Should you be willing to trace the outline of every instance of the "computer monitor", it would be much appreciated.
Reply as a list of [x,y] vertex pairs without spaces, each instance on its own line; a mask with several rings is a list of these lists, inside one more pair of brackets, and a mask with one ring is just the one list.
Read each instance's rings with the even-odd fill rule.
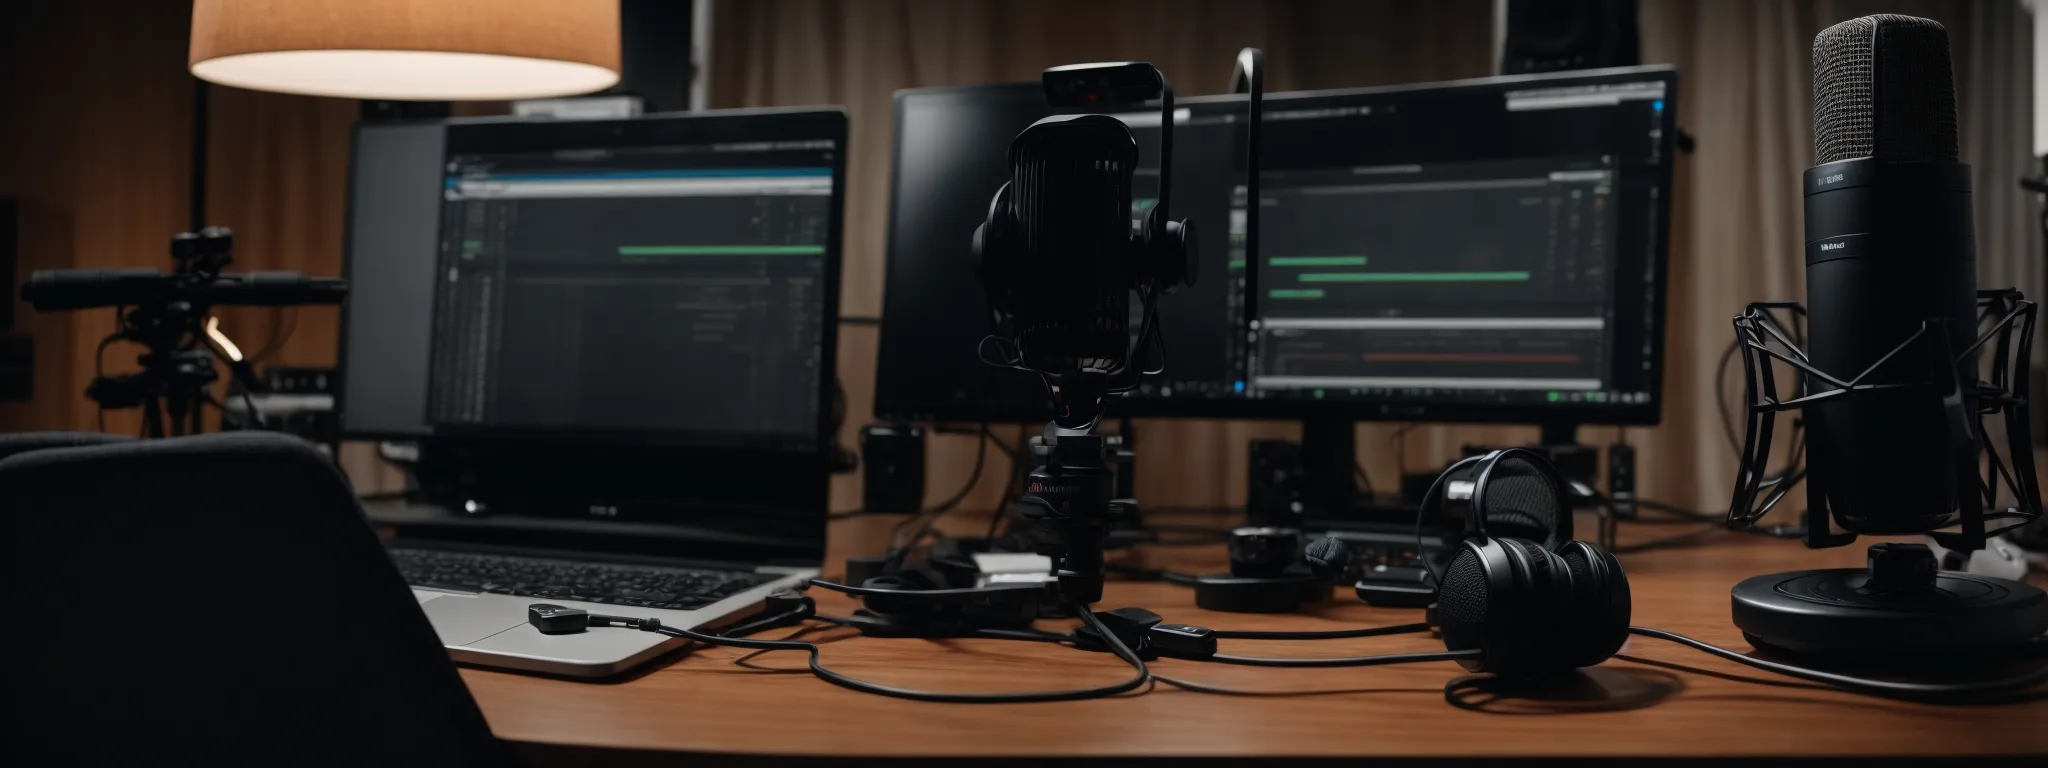
[[340,423],[348,436],[416,440],[494,452],[508,462],[535,456],[575,458],[579,474],[599,463],[619,470],[596,484],[698,498],[758,502],[822,514],[828,479],[831,378],[835,356],[846,117],[841,110],[806,109],[649,116],[625,120],[539,121],[498,118],[360,125],[355,135],[346,275],[353,287],[344,316]]
[[1293,411],[1400,420],[1525,422],[1551,425],[1656,423],[1660,410],[1663,303],[1674,135],[1675,73],[1666,67],[1554,75],[1494,78],[1433,86],[1282,95],[1269,103],[1262,178],[1261,259],[1246,286],[1253,348],[1245,378],[1246,396]]
[[[1175,202],[1198,226],[1201,283],[1160,302],[1169,353],[1165,375],[1148,380],[1119,407],[1128,415],[1303,419],[1312,474],[1349,484],[1353,420],[1537,423],[1545,426],[1545,443],[1568,442],[1577,424],[1655,424],[1660,415],[1665,282],[1675,128],[1676,72],[1668,67],[1639,67],[1267,96],[1262,140],[1259,265],[1247,264],[1240,241],[1245,213],[1242,97],[1190,99],[1176,120]],[[1046,111],[1029,85],[899,93],[897,100],[898,163],[876,412],[904,418],[987,420],[1035,417],[1040,395],[1029,375],[982,366],[973,353],[987,325],[967,237],[1005,176],[1004,148],[1015,132]],[[892,369],[889,355],[915,350],[940,364],[941,377]],[[1132,126],[1142,144],[1158,134],[1140,120]]]
[[[895,163],[875,410],[883,418],[911,421],[1042,421],[1051,418],[1044,386],[1034,375],[987,365],[976,354],[978,342],[991,332],[988,311],[970,249],[973,229],[985,219],[993,193],[1010,178],[1005,156],[1011,138],[1035,121],[1051,114],[1040,83],[903,90],[895,98]],[[1159,309],[1172,353],[1165,373],[1111,405],[1112,415],[1176,415],[1191,402],[1230,400],[1242,362],[1230,358],[1242,344],[1230,345],[1243,326],[1232,248],[1229,232],[1221,225],[1232,213],[1229,190],[1243,179],[1244,138],[1233,126],[1242,124],[1246,105],[1242,97],[1182,99],[1175,113],[1175,217],[1195,220],[1202,279],[1161,302]],[[1133,226],[1158,198],[1159,112],[1117,113],[1131,128],[1140,145],[1141,163],[1135,177]]]

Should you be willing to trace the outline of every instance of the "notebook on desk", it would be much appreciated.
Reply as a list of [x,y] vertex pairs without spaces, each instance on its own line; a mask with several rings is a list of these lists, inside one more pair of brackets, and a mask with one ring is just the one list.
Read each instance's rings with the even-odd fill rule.
[[815,576],[824,552],[847,118],[837,109],[712,112],[606,121],[463,120],[362,124],[354,137],[347,274],[354,291],[344,311],[340,417],[347,436],[418,443],[423,503],[371,506],[371,517],[397,532],[388,547],[443,642],[457,661],[577,676],[613,675],[662,653],[681,641],[625,629],[546,637],[526,624],[526,606],[540,601],[613,614],[656,617],[667,626],[710,629],[757,612],[767,595]]

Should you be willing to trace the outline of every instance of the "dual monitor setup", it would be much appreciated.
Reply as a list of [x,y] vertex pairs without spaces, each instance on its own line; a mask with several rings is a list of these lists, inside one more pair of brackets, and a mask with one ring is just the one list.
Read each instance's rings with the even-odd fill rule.
[[[1654,424],[1659,416],[1676,74],[1667,68],[1641,68],[1265,96],[1259,264],[1245,259],[1244,96],[1197,97],[1176,104],[1176,213],[1196,221],[1197,281],[1159,307],[1171,362],[1112,407],[1111,416],[1301,419],[1313,498],[1338,502],[1351,492],[1353,420],[1535,423],[1549,443],[1570,443],[1576,424]],[[386,439],[516,443],[541,438],[608,438],[738,460],[767,455],[824,460],[829,447],[841,259],[836,191],[844,184],[844,118],[833,113],[774,111],[562,124],[491,119],[365,125],[356,136],[341,409],[346,434]],[[895,156],[875,405],[879,418],[904,421],[1023,422],[1050,418],[1037,378],[987,365],[977,351],[990,323],[969,243],[995,189],[1008,179],[1003,150],[1011,136],[1052,111],[1036,84],[902,91],[895,100]],[[1119,114],[1141,144],[1133,222],[1158,198],[1158,113]]]
[[[1677,74],[1668,68],[1648,67],[1351,90],[1266,94],[1262,124],[1258,264],[1246,259],[1245,97],[1200,97],[1176,102],[1172,183],[1175,214],[1195,220],[1196,282],[1159,305],[1170,361],[1110,408],[1112,417],[1295,419],[1303,422],[1303,497],[1315,508],[1348,506],[1354,495],[1354,420],[1528,423],[1542,425],[1545,444],[1570,444],[1579,424],[1654,424],[1659,419]],[[986,303],[965,244],[989,197],[1010,175],[1001,149],[1011,135],[1052,112],[1036,85],[911,90],[896,95],[895,167],[875,404],[877,417],[905,421],[1022,422],[1049,418],[1042,387],[1035,377],[988,366],[974,353],[988,330]],[[1158,114],[1119,114],[1141,144],[1132,217],[1158,198]]]

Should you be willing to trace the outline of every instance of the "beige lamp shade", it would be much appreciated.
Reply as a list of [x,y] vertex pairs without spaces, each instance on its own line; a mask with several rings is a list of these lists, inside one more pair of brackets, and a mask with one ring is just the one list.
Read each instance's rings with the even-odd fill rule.
[[601,90],[619,82],[620,26],[617,0],[194,0],[189,65],[193,76],[217,84],[257,90],[334,97],[409,100],[502,100],[573,95]]

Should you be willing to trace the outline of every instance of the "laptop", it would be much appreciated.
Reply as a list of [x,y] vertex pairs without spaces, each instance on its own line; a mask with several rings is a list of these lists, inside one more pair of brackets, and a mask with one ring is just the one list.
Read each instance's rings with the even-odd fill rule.
[[755,615],[768,595],[817,575],[825,550],[847,117],[837,108],[728,111],[587,121],[494,118],[359,124],[353,137],[346,269],[353,290],[344,310],[338,417],[347,438],[380,440],[383,453],[409,457],[412,490],[404,502],[366,505],[372,520],[393,531],[388,551],[456,661],[584,678],[615,675],[677,647],[682,642],[651,633],[609,628],[546,636],[527,625],[527,606],[543,602],[608,614],[653,617],[670,626],[712,630]]

